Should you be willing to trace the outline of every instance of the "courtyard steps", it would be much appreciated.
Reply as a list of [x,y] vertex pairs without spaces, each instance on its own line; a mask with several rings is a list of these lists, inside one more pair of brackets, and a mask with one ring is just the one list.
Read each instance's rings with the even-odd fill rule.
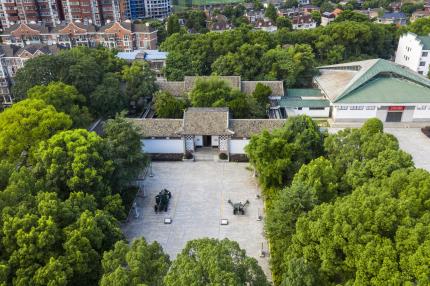
[[196,150],[196,151],[194,154],[195,161],[217,161],[218,157],[218,153],[217,149],[210,148],[206,147],[204,147]]

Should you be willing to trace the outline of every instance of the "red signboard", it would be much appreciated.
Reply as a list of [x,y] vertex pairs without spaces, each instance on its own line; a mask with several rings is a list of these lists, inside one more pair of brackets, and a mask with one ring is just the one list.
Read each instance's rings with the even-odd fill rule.
[[389,106],[388,110],[391,111],[403,111],[405,108],[405,106]]

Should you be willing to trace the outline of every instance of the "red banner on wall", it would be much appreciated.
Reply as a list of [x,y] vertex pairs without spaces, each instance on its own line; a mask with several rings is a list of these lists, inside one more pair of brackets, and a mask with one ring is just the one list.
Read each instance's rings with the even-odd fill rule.
[[389,106],[388,110],[391,111],[403,111],[405,108],[405,106]]

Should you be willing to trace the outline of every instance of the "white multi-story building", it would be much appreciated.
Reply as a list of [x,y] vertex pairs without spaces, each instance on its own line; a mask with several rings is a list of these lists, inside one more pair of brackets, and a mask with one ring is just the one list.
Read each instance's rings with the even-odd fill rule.
[[400,37],[395,60],[396,63],[407,67],[416,72],[425,76],[427,76],[429,72],[430,60],[430,36],[418,36],[415,34],[409,32]]

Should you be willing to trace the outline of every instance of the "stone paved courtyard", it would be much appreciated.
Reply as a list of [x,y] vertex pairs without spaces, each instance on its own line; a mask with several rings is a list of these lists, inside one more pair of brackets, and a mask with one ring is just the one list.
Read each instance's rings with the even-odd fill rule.
[[[142,236],[149,242],[157,240],[172,259],[181,251],[187,241],[198,238],[209,237],[221,239],[226,238],[237,241],[241,247],[245,249],[248,255],[256,258],[270,280],[267,254],[265,258],[260,258],[261,248],[268,254],[268,246],[263,234],[263,221],[257,221],[258,214],[263,211],[263,200],[257,197],[259,190],[256,179],[252,177],[252,172],[246,169],[247,163],[225,163],[210,161],[203,161],[199,162],[153,162],[153,177],[147,177],[143,183],[145,192],[144,196],[138,196],[136,201],[139,212],[139,217],[130,216],[129,222],[122,228],[129,241]],[[165,187],[173,193],[168,212],[155,215],[153,208],[155,201],[154,196]],[[245,216],[234,216],[231,206],[227,202],[229,198],[234,202],[250,200]],[[171,217],[173,221],[170,225],[162,223],[165,217]],[[229,225],[220,225],[220,219],[229,219]]]

